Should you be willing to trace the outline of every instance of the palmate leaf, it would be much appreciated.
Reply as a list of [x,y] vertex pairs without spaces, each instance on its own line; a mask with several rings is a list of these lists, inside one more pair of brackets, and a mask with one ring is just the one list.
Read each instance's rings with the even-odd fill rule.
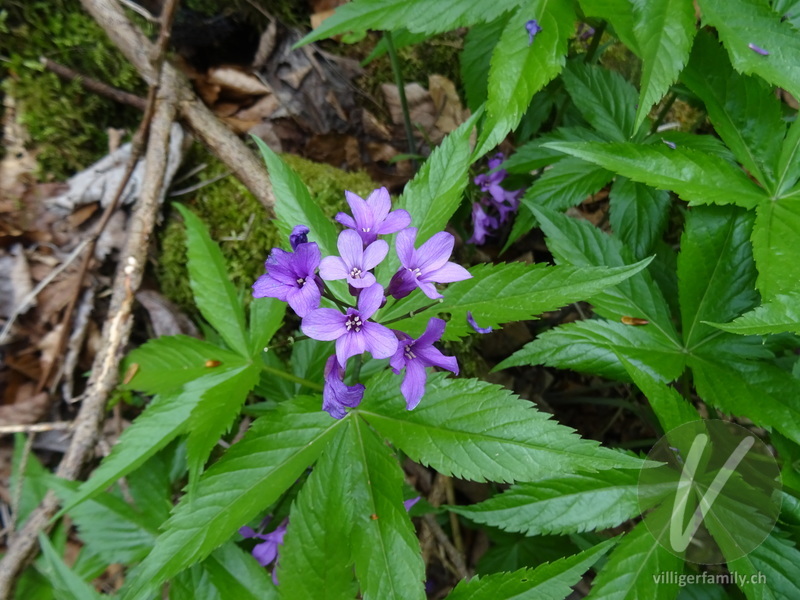
[[248,356],[244,311],[235,289],[229,278],[223,256],[218,246],[211,238],[206,227],[199,218],[182,205],[174,204],[185,220],[187,231],[187,251],[189,278],[195,302],[202,315],[218,332],[230,348],[243,356]]
[[752,308],[757,302],[758,296],[754,289],[756,273],[749,239],[753,222],[752,213],[736,207],[699,206],[688,211],[678,261],[679,294],[682,320],[682,329],[685,346],[690,349],[700,344],[708,337],[718,335],[718,331],[702,322],[712,319],[729,320]]
[[617,37],[634,53],[641,57],[641,52],[638,46],[638,42],[634,33],[634,18],[630,0],[579,0],[580,6],[585,16],[599,18],[608,21],[612,26]]
[[[475,156],[480,156],[498,144],[512,130],[517,126],[530,103],[532,96],[559,74],[564,64],[569,40],[574,31],[575,14],[573,3],[560,0],[523,0],[503,31],[493,53],[490,66],[486,117]],[[525,23],[531,19],[536,19],[542,29],[530,45]],[[474,3],[475,6],[493,10],[498,3]]]
[[255,357],[259,356],[281,325],[286,311],[287,303],[273,298],[254,298],[251,302],[250,307],[249,332],[249,346],[250,356]]
[[616,540],[610,539],[576,555],[563,558],[548,564],[544,564],[534,569],[522,569],[515,572],[493,574],[460,582],[445,600],[496,600],[502,598],[518,600],[561,600],[571,593],[571,586],[576,584],[587,570],[615,544]]
[[404,479],[402,470],[389,448],[361,418],[351,419],[346,447],[343,453],[344,464],[348,464],[346,487],[349,493],[340,501],[353,503],[353,527],[351,547],[356,573],[365,599],[386,600],[426,599],[424,585],[425,569],[413,525],[403,504],[402,486]]
[[[476,321],[484,327],[512,321],[529,319],[538,314],[559,308],[573,302],[595,296],[602,290],[620,283],[642,270],[648,264],[644,262],[612,268],[582,268],[536,264],[515,263],[492,265],[478,265],[470,270],[474,278],[450,285],[443,293],[445,300],[435,308],[436,312],[450,314],[451,318],[445,333],[445,339],[457,339],[475,331],[467,324],[466,311],[471,311]],[[422,334],[431,316],[430,310],[403,320],[397,326],[412,335]],[[388,311],[382,318],[401,316]]]
[[617,177],[609,192],[610,208],[609,219],[613,232],[630,250],[634,258],[641,259],[651,254],[656,241],[661,237],[667,222],[670,204],[669,192],[654,189],[646,185],[631,181],[623,177]]
[[786,127],[782,119],[780,103],[770,87],[761,78],[742,75],[733,70],[727,55],[718,42],[705,32],[699,32],[689,62],[680,79],[703,101],[716,131],[746,169],[774,193],[776,182],[775,168],[780,147],[775,141],[784,138]]
[[460,71],[463,83],[468,108],[475,113],[487,99],[488,93],[488,77],[490,66],[491,56],[499,38],[508,21],[510,15],[506,14],[497,19],[487,23],[479,23],[472,27],[464,39],[464,47],[460,55]]
[[739,586],[745,594],[748,600],[780,600],[800,596],[800,588],[796,575],[796,566],[800,560],[800,553],[793,542],[778,529],[774,529],[764,542],[748,554],[728,563],[729,569],[742,577],[739,582]]
[[[217,549],[201,565],[207,576],[207,580],[211,587],[217,591],[221,600],[228,598],[235,598],[239,600],[274,600],[278,597],[276,588],[266,570],[260,566],[253,557],[230,541]],[[196,598],[195,595],[188,598]]]
[[789,128],[781,148],[776,171],[776,175],[777,181],[776,186],[777,193],[782,194],[794,186],[797,182],[800,175],[800,120],[795,119],[794,123]]
[[47,572],[47,579],[52,585],[60,600],[99,600],[106,597],[98,593],[91,584],[82,579],[66,565],[48,538],[44,533],[39,533],[39,543],[43,554]]
[[413,460],[431,466],[441,473],[478,481],[532,481],[547,475],[618,468],[637,468],[643,463],[640,459],[601,447],[595,442],[581,439],[571,429],[561,425],[503,388],[472,379],[448,379],[440,372],[428,377],[427,391],[420,405],[412,411],[407,411],[398,394],[399,378],[391,373],[383,373],[369,381],[363,402],[358,411],[373,427]]
[[354,598],[358,590],[352,568],[350,536],[353,524],[354,510],[353,498],[347,484],[351,482],[350,471],[355,467],[349,462],[352,452],[348,427],[341,430],[322,455],[293,503],[278,567],[279,591],[280,597],[289,600],[296,598],[315,598],[319,600],[338,600],[342,598]]
[[493,370],[500,370],[514,366],[543,364],[548,366],[594,374],[611,379],[628,381],[628,374],[619,360],[623,357],[640,369],[662,380],[671,381],[684,372],[685,356],[681,348],[677,347],[649,326],[632,326],[606,320],[592,319],[566,324],[546,331],[497,365]]
[[756,209],[756,219],[752,239],[754,256],[758,270],[757,286],[764,300],[769,301],[779,294],[791,293],[800,290],[800,246],[797,242],[800,231],[800,198],[791,199],[786,198],[775,201],[766,201]]
[[[751,0],[698,0],[704,23],[715,27],[730,56],[732,64],[738,71],[749,74],[753,73],[757,74],[773,85],[786,89],[796,97],[800,96],[800,39],[791,24],[783,21],[781,16],[771,10],[767,2],[755,2]],[[748,44],[753,44],[770,52],[769,56],[763,56],[750,48]]]
[[543,134],[521,146],[503,163],[502,167],[506,169],[511,173],[527,174],[531,171],[551,165],[567,156],[563,153],[544,146],[551,141],[577,141],[600,142],[606,141],[603,137],[594,131],[585,127],[562,127],[554,131]]
[[778,294],[770,301],[740,316],[729,323],[708,323],[719,329],[732,333],[743,335],[764,335],[791,332],[800,334],[800,291],[790,294]]
[[767,197],[766,192],[751,181],[743,171],[718,156],[688,148],[678,147],[673,149],[661,143],[653,144],[611,143],[551,142],[547,147],[569,154],[625,176],[634,181],[645,183],[655,188],[673,191],[685,200],[694,204],[734,204],[751,209]]
[[661,99],[678,76],[689,58],[689,54],[696,31],[694,6],[692,0],[633,0],[634,32],[642,60],[641,92],[634,124],[637,128],[643,123],[653,105]]
[[200,561],[228,539],[244,523],[248,522],[292,485],[302,473],[319,455],[345,421],[334,420],[326,413],[319,410],[319,397],[299,397],[280,405],[276,411],[256,420],[241,441],[231,447],[223,457],[203,474],[194,497],[184,497],[173,512],[153,550],[128,578],[124,598],[128,600],[145,598],[164,581],[187,567]]
[[[575,474],[549,478],[532,483],[521,483],[483,502],[469,506],[449,507],[450,510],[481,524],[497,527],[509,532],[521,532],[528,536],[547,534],[577,533],[614,527],[634,517],[663,498],[672,488],[653,486],[637,493],[639,472],[634,470],[608,470],[593,474]],[[643,501],[640,506],[639,493]]]
[[491,542],[491,546],[479,560],[475,568],[476,574],[483,575],[501,572],[510,572],[525,568],[535,567],[547,562],[551,562],[565,557],[577,551],[578,547],[566,536],[540,536],[526,537],[487,528],[486,532]]

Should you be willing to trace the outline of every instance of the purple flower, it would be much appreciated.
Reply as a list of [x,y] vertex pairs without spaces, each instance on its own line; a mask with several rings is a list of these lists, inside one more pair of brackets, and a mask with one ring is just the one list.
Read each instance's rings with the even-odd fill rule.
[[340,419],[346,415],[345,407],[353,408],[359,405],[363,397],[365,387],[362,383],[352,386],[348,386],[343,382],[345,370],[338,362],[333,354],[326,362],[324,371],[323,403],[322,408],[330,414],[333,418]]
[[421,496],[416,496],[416,497],[408,499],[403,502],[404,507],[407,512],[409,512],[413,506],[417,503],[418,503],[421,498]]
[[387,189],[383,187],[372,192],[366,200],[351,192],[345,191],[346,198],[354,216],[341,212],[337,214],[335,219],[341,224],[357,232],[366,246],[376,240],[378,235],[390,234],[398,232],[408,226],[411,222],[411,215],[405,210],[396,210],[391,212],[391,200]]
[[358,298],[357,309],[348,308],[346,314],[330,308],[319,308],[306,314],[301,324],[301,330],[309,337],[317,340],[326,341],[336,340],[336,355],[339,363],[343,368],[348,358],[368,351],[376,358],[386,358],[392,356],[397,348],[397,338],[387,327],[368,320],[379,308],[384,298],[384,288],[377,283],[367,288],[364,288]]
[[389,286],[389,293],[398,299],[405,297],[418,287],[431,299],[437,299],[442,297],[435,288],[434,283],[447,283],[461,281],[473,277],[466,269],[456,263],[448,262],[454,246],[454,237],[446,232],[436,233],[418,249],[414,249],[417,233],[417,228],[406,228],[398,234],[396,240],[396,250],[402,266],[393,277]]
[[749,43],[748,46],[751,50],[763,56],[766,56],[770,54],[767,50],[752,43]]
[[528,45],[530,46],[533,43],[535,36],[543,30],[536,19],[532,19],[525,23],[525,28],[528,33],[529,39]]
[[307,226],[303,225],[296,225],[293,229],[289,237],[292,250],[296,250],[299,244],[308,243],[307,235],[310,230]]
[[415,408],[419,403],[424,394],[427,377],[426,367],[434,366],[442,368],[458,374],[458,364],[456,358],[443,355],[432,343],[440,339],[444,332],[446,324],[441,318],[431,318],[425,331],[416,341],[405,334],[401,333],[402,338],[399,343],[396,351],[390,360],[390,364],[394,372],[398,373],[405,367],[406,373],[400,388],[402,393],[406,400],[408,410]]
[[327,280],[346,279],[349,285],[357,289],[369,287],[376,282],[375,276],[369,271],[382,261],[388,253],[389,246],[385,241],[381,240],[374,241],[365,248],[361,237],[353,230],[344,230],[339,235],[337,245],[341,257],[331,256],[325,257],[320,263],[320,275],[322,279]]
[[486,238],[498,228],[498,220],[489,216],[484,210],[480,202],[473,203],[472,216],[474,230],[472,235],[467,242],[477,245],[482,245],[486,242]]
[[472,311],[467,311],[466,316],[468,324],[478,333],[483,334],[487,334],[493,331],[493,327],[485,327],[485,328],[478,326],[471,312]]
[[284,521],[272,532],[265,534],[258,533],[247,525],[239,529],[239,534],[246,538],[257,538],[265,541],[256,545],[252,551],[252,555],[262,567],[266,567],[277,559],[280,545],[282,545],[288,524],[288,519],[284,519]]
[[258,278],[252,287],[254,298],[271,297],[288,302],[291,307],[302,318],[309,312],[318,307],[321,299],[322,283],[315,272],[320,263],[321,255],[317,243],[298,243],[295,252],[288,252],[278,248],[273,249],[265,263],[266,273]]

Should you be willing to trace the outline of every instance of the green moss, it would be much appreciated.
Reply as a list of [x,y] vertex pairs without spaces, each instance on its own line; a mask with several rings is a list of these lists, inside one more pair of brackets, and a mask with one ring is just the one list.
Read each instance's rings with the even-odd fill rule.
[[[220,244],[227,263],[231,279],[238,288],[247,289],[263,271],[263,263],[269,250],[282,244],[276,226],[267,216],[266,211],[238,180],[230,176],[202,188],[181,200],[206,223],[213,238]],[[327,165],[315,163],[293,155],[282,155],[285,162],[298,173],[309,189],[311,196],[331,219],[340,211],[347,209],[343,190],[349,190],[364,196],[378,186],[364,173],[348,173]],[[160,238],[161,249],[157,270],[162,292],[169,298],[191,313],[196,312],[188,282],[186,267],[185,234],[183,222],[173,213],[163,228]],[[225,167],[197,147],[188,158],[187,163],[209,162],[209,167],[203,170],[201,176],[203,180],[209,180],[226,172]]]
[[3,91],[15,97],[21,120],[34,141],[42,179],[63,179],[107,154],[108,148],[106,127],[134,129],[141,116],[139,112],[83,90],[77,82],[64,82],[52,73],[44,71],[38,59],[45,56],[82,74],[125,90],[144,95],[145,86],[130,63],[115,49],[99,26],[82,10],[78,0],[50,0],[43,1],[7,3],[3,25],[5,30],[0,39],[0,54],[9,59],[0,63],[0,77]]

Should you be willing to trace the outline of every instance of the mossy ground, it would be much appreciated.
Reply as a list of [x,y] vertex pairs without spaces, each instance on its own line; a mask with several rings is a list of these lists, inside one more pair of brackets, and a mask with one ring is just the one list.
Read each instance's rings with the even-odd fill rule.
[[[180,199],[206,223],[213,239],[219,243],[225,257],[231,279],[239,287],[247,290],[263,271],[263,263],[270,249],[282,245],[276,228],[261,205],[238,180],[231,176],[201,188],[197,191]],[[315,163],[293,155],[282,155],[285,162],[298,173],[309,189],[311,196],[331,220],[338,211],[347,210],[344,194],[345,189],[366,197],[377,185],[363,172],[348,173],[328,165]],[[174,213],[169,216],[160,236],[160,251],[156,271],[162,291],[166,296],[191,313],[195,312],[186,268],[185,230],[181,220]],[[186,162],[191,165],[205,162],[210,165],[199,175],[202,180],[209,180],[226,172],[225,167],[198,147],[191,152]]]

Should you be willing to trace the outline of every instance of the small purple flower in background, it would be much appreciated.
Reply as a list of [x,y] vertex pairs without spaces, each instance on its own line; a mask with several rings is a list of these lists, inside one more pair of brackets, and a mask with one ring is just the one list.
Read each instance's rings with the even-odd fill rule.
[[477,175],[473,180],[475,184],[479,186],[482,192],[487,193],[479,202],[474,204],[472,213],[474,232],[469,241],[477,245],[483,245],[488,237],[494,235],[499,229],[518,209],[523,190],[508,191],[503,188],[501,184],[508,174],[506,170],[499,168],[505,159],[501,152],[488,161],[490,172]]
[[287,302],[296,313],[302,317],[319,306],[323,284],[315,272],[320,263],[321,254],[317,243],[299,243],[294,253],[277,248],[273,249],[265,263],[266,273],[258,278],[252,287],[254,298],[271,297]]
[[386,257],[389,247],[385,241],[381,240],[374,241],[365,248],[361,237],[353,230],[344,230],[339,235],[337,245],[341,257],[331,256],[325,257],[320,263],[320,277],[325,280],[333,280],[346,279],[349,285],[355,288],[365,288],[373,285],[376,281],[375,277],[370,271]]
[[485,327],[485,328],[478,326],[471,312],[472,311],[467,311],[466,316],[468,324],[478,333],[483,334],[487,334],[493,331],[493,327]]
[[368,320],[379,308],[384,298],[384,288],[377,283],[367,288],[364,288],[358,298],[357,309],[349,308],[344,314],[335,309],[327,308],[319,308],[306,314],[301,324],[301,329],[308,337],[322,341],[336,340],[336,355],[339,363],[343,368],[348,358],[368,351],[376,358],[387,358],[393,355],[397,348],[397,338],[387,327]]
[[748,48],[760,55],[765,56],[769,55],[770,54],[767,50],[752,43],[748,43]]
[[[279,548],[283,543],[284,538],[288,524],[288,517],[273,531],[267,534],[258,533],[247,525],[239,529],[239,534],[246,538],[257,538],[265,541],[256,545],[252,550],[252,555],[262,567],[266,567],[278,558]],[[276,570],[273,570],[272,579],[277,586]]]
[[473,234],[466,242],[481,246],[485,243],[487,236],[498,228],[499,224],[497,219],[488,215],[484,210],[480,202],[473,203],[472,216],[473,225],[474,229]]
[[577,32],[576,32],[579,36],[579,40],[585,41],[592,37],[595,33],[595,29],[593,27],[589,26],[585,23],[580,23]]
[[397,349],[389,362],[396,375],[405,367],[406,373],[400,388],[407,404],[407,409],[411,410],[417,406],[424,394],[427,377],[426,367],[435,366],[458,374],[458,364],[456,358],[444,355],[432,344],[440,339],[444,332],[446,325],[442,319],[436,318],[431,318],[424,333],[416,340],[402,333]]
[[535,36],[543,30],[536,19],[532,19],[525,23],[525,28],[528,33],[529,39],[528,44],[529,46],[533,43]]
[[431,299],[443,298],[433,284],[438,283],[450,283],[464,280],[473,277],[464,267],[449,261],[454,245],[454,237],[446,232],[436,233],[418,249],[414,248],[417,235],[417,228],[408,228],[398,233],[396,240],[396,250],[402,266],[393,277],[389,286],[389,294],[398,299],[405,297],[418,287]]
[[409,512],[413,506],[417,503],[418,503],[421,498],[421,496],[416,496],[416,497],[408,499],[403,502],[404,507],[407,512]]
[[336,356],[332,355],[328,359],[324,368],[323,404],[322,409],[328,412],[333,418],[340,419],[346,415],[345,407],[352,408],[358,406],[363,398],[365,387],[362,383],[351,386],[347,386],[344,382],[345,369],[338,362]]
[[411,224],[411,215],[406,211],[401,209],[390,212],[391,208],[391,200],[387,189],[383,187],[372,192],[366,200],[349,191],[345,192],[346,198],[353,214],[352,217],[342,212],[338,213],[335,218],[337,222],[357,232],[366,246],[376,240],[378,235],[382,235],[396,233]]
[[310,231],[308,227],[304,225],[296,225],[293,229],[289,237],[291,247],[293,251],[297,249],[298,245],[308,242],[307,235]]

